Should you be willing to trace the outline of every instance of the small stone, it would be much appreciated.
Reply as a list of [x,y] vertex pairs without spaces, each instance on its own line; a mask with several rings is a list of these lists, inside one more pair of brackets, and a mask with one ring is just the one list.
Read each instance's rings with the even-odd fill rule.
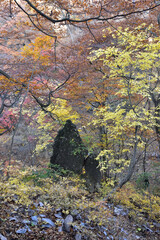
[[70,232],[71,224],[72,226],[73,219],[72,215],[69,215],[65,218],[63,226],[64,231],[69,232]]
[[59,214],[55,214],[53,215],[57,218],[62,218],[61,213],[57,213]]
[[128,212],[124,210],[121,206],[116,206],[118,207],[114,207],[114,215],[116,216],[120,216],[118,215],[124,216],[128,215]]
[[160,228],[160,223],[156,222],[153,222],[153,225],[158,228]]
[[56,212],[60,212],[62,209],[61,208],[57,208],[56,211]]
[[43,221],[52,226],[52,227],[56,227],[55,223],[50,219],[48,218],[42,218],[42,222]]
[[28,219],[24,219],[23,221],[22,219],[22,223],[26,224],[30,224],[30,221]]
[[17,217],[11,217],[10,216],[9,221],[13,221],[18,222],[18,221]]
[[18,229],[16,232],[16,233],[21,234],[25,234],[27,230],[26,228],[20,228],[22,229]]
[[103,232],[105,236],[107,236],[107,232],[105,231]]
[[39,206],[42,207],[45,205],[41,202],[39,202]]
[[80,233],[77,233],[75,237],[75,240],[81,240],[82,238],[82,237]]
[[50,228],[53,227],[49,224],[44,224],[43,223],[42,228]]
[[73,216],[77,216],[79,213],[77,209],[75,209],[71,211],[71,215]]
[[79,227],[78,226],[74,224],[73,229],[73,231],[77,232],[79,229]]
[[135,236],[137,240],[138,239],[139,240],[141,237],[137,235]]
[[114,239],[113,236],[109,235],[111,236],[109,236],[105,239],[109,240],[113,240]]
[[33,222],[38,222],[38,217],[36,216],[32,216],[31,218]]
[[81,227],[85,227],[85,223],[83,222],[81,222],[80,225]]
[[63,230],[61,225],[59,228],[58,226],[58,232],[60,232],[60,234]]
[[82,221],[82,218],[80,214],[79,214],[77,215],[76,216],[76,220],[78,220]]
[[128,235],[128,232],[122,228],[121,227],[121,232],[126,233],[124,234]]
[[33,231],[29,228],[29,226],[26,225],[25,227],[28,232],[29,232]]
[[1,234],[0,235],[0,240],[6,240],[8,239]]

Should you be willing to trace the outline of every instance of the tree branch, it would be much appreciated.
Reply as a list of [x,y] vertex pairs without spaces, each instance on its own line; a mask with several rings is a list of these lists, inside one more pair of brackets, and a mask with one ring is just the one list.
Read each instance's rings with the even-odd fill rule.
[[[71,24],[72,23],[82,23],[95,20],[100,21],[106,21],[115,19],[121,17],[126,17],[131,15],[138,14],[152,10],[160,6],[160,3],[156,4],[152,7],[147,8],[145,9],[132,11],[132,12],[121,14],[115,14],[114,16],[106,17],[108,18],[102,17],[101,16],[101,12],[103,7],[102,5],[99,13],[100,14],[95,17],[90,17],[78,20],[70,18],[71,17],[67,17],[60,19],[54,19],[49,16],[45,14],[34,5],[28,0],[23,0],[33,9],[41,16],[51,22],[55,24],[56,23],[68,22],[67,21]],[[14,1],[21,10],[26,14],[32,16],[26,12],[21,6],[21,5],[17,3],[17,0],[14,0]]]
[[7,74],[7,73],[0,69],[0,74],[1,74],[7,78],[10,79],[11,78],[10,75]]

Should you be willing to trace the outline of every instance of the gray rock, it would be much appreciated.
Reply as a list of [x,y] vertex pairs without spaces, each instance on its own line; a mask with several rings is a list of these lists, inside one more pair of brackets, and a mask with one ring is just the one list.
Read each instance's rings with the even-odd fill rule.
[[128,215],[128,211],[123,209],[124,208],[120,206],[116,206],[115,208],[114,206],[114,215],[117,216],[121,215],[124,216]]
[[77,233],[75,237],[75,240],[81,240],[82,238],[82,237],[80,233]]
[[107,236],[107,232],[105,231],[103,231],[104,235]]
[[19,221],[17,217],[11,217],[10,216],[9,221],[13,221],[18,222]]
[[30,226],[25,225],[25,227],[29,233],[30,232],[33,231],[28,227]]
[[31,224],[33,225],[37,225],[39,220],[38,221],[38,216],[31,216]]
[[121,232],[126,233],[124,234],[128,235],[128,233],[125,229],[121,228]]
[[58,232],[62,232],[63,230],[62,226],[58,227]]
[[97,157],[93,154],[91,154],[86,158],[85,163],[85,168],[86,174],[85,174],[87,186],[88,187],[90,192],[94,192],[94,191],[98,190],[98,189],[100,186],[101,178],[101,174],[99,166],[98,168],[99,163],[95,158]]
[[135,236],[137,240],[138,239],[139,240],[141,237],[137,235]]
[[60,212],[62,209],[63,208],[58,208],[57,207],[56,212]]
[[80,225],[81,227],[85,227],[86,226],[84,222],[81,222]]
[[76,214],[76,220],[78,220],[82,221],[82,218],[80,212],[77,216]]
[[50,219],[48,218],[42,218],[42,221],[46,222],[48,224],[53,227],[56,227],[55,223]]
[[31,219],[32,221],[37,222],[38,222],[38,216],[32,216]]
[[44,224],[43,223],[42,228],[50,228],[53,227],[49,224]]
[[106,237],[106,240],[113,240],[114,239],[113,236],[109,235],[111,236]]
[[42,207],[45,205],[41,202],[39,202],[39,206]]
[[22,229],[18,229],[16,232],[16,233],[20,234],[24,234],[28,231],[27,230],[26,228],[20,228]]
[[28,219],[24,219],[23,218],[22,223],[26,224],[30,224],[30,221]]
[[6,240],[8,239],[1,234],[0,235],[0,240]]
[[156,222],[153,222],[153,225],[158,228],[160,228],[160,223]]
[[63,230],[67,232],[70,232],[70,229],[73,222],[73,218],[72,215],[68,215],[65,219],[63,225]]
[[53,147],[53,154],[50,160],[51,164],[57,164],[66,169],[74,171],[76,173],[81,174],[87,152],[87,151],[80,137],[78,130],[77,130],[75,125],[70,121],[72,120],[67,120],[65,125],[64,126],[58,133],[55,139]]
[[53,215],[57,218],[61,218],[59,219],[63,218],[61,212],[57,213],[59,214],[55,214]]
[[79,213],[80,212],[76,209],[75,209],[71,211],[71,215],[73,216],[77,216]]

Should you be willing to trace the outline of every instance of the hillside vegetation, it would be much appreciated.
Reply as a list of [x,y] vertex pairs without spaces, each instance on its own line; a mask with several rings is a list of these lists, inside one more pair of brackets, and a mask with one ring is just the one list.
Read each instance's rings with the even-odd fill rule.
[[[35,239],[73,239],[77,240],[86,239],[95,240],[99,239],[112,240],[159,239],[160,231],[160,60],[160,2],[149,0],[82,0],[0,0],[0,7],[0,236],[0,240]],[[65,125],[66,121],[73,123],[84,144],[84,156],[79,176],[55,164],[52,169],[49,163],[55,160],[53,156],[53,145],[59,130]],[[84,177],[87,173],[87,162],[92,155],[98,174],[90,174],[94,181],[93,191],[87,188],[88,184]],[[78,145],[76,149],[70,151],[75,155],[83,150]],[[73,137],[70,142],[74,145]],[[68,146],[65,152],[69,153]]]
[[[16,166],[8,169],[7,175],[11,176],[8,180],[1,177],[0,192],[1,190],[0,205],[0,222],[1,220],[0,232],[8,239],[75,239],[77,233],[83,239],[158,239],[159,234],[160,212],[160,197],[152,195],[150,192],[138,189],[132,184],[127,184],[120,190],[110,198],[106,200],[104,197],[110,189],[104,184],[99,193],[90,194],[85,186],[85,181],[78,176],[55,165],[54,170],[49,168],[36,168],[20,169]],[[64,219],[69,215],[73,216],[73,221],[68,232],[62,228]]]

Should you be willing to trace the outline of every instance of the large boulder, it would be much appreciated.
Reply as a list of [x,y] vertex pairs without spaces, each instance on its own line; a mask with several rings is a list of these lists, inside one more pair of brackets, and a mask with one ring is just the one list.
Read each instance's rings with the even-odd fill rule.
[[91,193],[92,192],[97,191],[99,189],[101,180],[101,173],[98,161],[96,159],[96,155],[92,154],[88,155],[88,156],[85,161],[85,173],[86,171],[85,175],[87,186]]
[[51,164],[57,164],[66,169],[71,170],[75,172],[80,174],[84,165],[86,154],[87,156],[87,151],[80,137],[78,130],[77,130],[75,125],[70,121],[72,120],[67,120],[65,125],[64,126],[58,133],[55,139],[53,147],[53,154],[50,160]]

